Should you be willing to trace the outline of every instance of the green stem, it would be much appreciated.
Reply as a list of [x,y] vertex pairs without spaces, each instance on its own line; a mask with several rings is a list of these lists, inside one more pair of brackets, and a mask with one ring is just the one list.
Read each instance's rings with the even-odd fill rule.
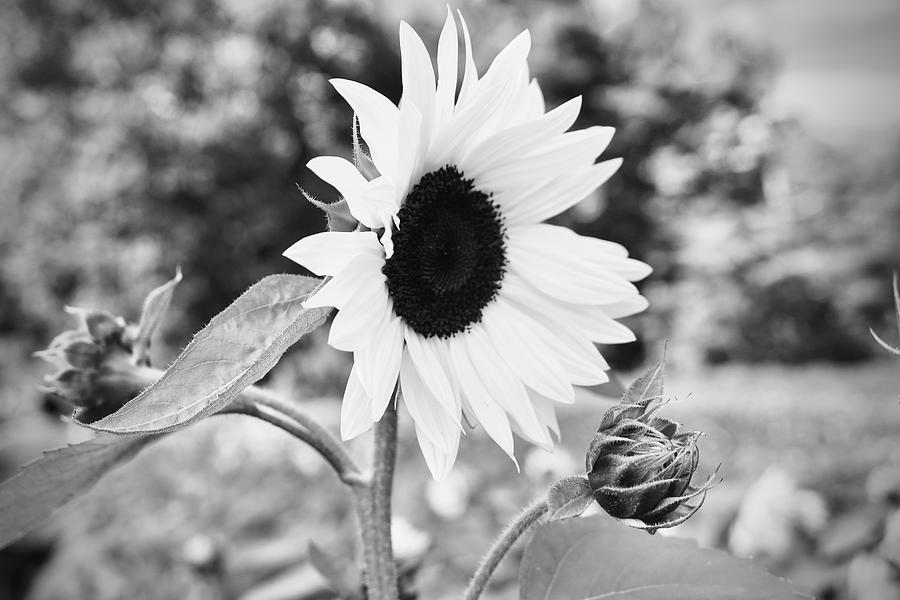
[[464,594],[464,600],[478,600],[485,589],[492,575],[504,557],[527,530],[547,512],[548,508],[544,497],[530,505],[512,521],[508,524],[482,560],[471,580]]

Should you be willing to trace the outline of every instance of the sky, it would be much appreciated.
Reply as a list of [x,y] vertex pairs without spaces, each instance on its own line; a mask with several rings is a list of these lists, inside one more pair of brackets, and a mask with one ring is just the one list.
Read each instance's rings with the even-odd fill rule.
[[674,0],[683,6],[699,31],[720,27],[736,27],[769,43],[780,54],[781,68],[770,100],[778,111],[796,116],[812,134],[831,144],[848,145],[892,143],[900,138],[900,0]]

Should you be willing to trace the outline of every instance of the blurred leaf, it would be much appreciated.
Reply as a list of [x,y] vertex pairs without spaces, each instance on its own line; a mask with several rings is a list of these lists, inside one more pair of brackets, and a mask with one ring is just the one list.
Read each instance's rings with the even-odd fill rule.
[[847,585],[851,597],[855,600],[896,600],[900,595],[900,584],[897,580],[894,568],[886,559],[874,554],[858,554],[850,563],[847,579]]
[[590,506],[594,499],[591,487],[586,477],[582,476],[576,476],[563,479],[553,484],[549,491],[547,501],[550,521],[567,519],[579,516]]
[[601,598],[626,600],[785,600],[811,597],[800,592],[791,584],[766,573],[748,561],[732,557],[720,551],[699,549],[693,541],[671,538],[652,537],[619,524],[604,514],[589,518],[547,523],[538,529],[527,548],[520,569],[520,600],[584,600]]
[[43,457],[25,466],[14,476],[0,484],[0,547],[6,546],[42,523],[56,511],[78,496],[90,490],[99,479],[115,466],[131,458],[150,441],[155,440],[157,436],[124,437],[109,435],[101,435],[91,440],[46,452]]
[[877,506],[868,505],[843,515],[831,522],[818,541],[818,554],[831,561],[840,561],[848,559],[858,552],[870,550],[876,546],[883,536],[885,517],[883,509]]
[[179,265],[174,277],[164,284],[156,288],[149,293],[143,303],[137,335],[133,343],[132,354],[135,364],[149,366],[149,350],[151,342],[151,338],[162,322],[166,312],[170,305],[175,288],[182,281],[182,273]]
[[271,275],[255,284],[199,332],[161,379],[113,414],[89,425],[93,429],[121,434],[153,433],[174,430],[227,406],[243,389],[263,377],[278,361],[284,352],[305,334],[324,323],[331,309],[324,308],[304,309],[302,303],[320,283],[318,279],[295,275]]
[[328,553],[315,543],[311,541],[309,545],[309,557],[310,561],[319,573],[324,576],[334,591],[343,599],[349,600],[361,597],[362,585],[361,573],[355,562],[344,557]]

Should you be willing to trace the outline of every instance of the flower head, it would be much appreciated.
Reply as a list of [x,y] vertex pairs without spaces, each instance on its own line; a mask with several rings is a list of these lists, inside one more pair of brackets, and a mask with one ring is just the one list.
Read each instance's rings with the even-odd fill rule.
[[303,238],[284,254],[319,275],[332,277],[305,305],[338,307],[328,338],[331,346],[354,353],[354,362],[342,404],[342,437],[352,439],[380,419],[398,382],[427,463],[436,478],[442,478],[453,467],[463,423],[478,423],[513,458],[513,431],[539,446],[551,447],[558,432],[553,405],[574,402],[574,386],[606,382],[606,363],[593,343],[632,342],[634,334],[613,319],[640,312],[648,305],[633,284],[651,271],[618,244],[581,236],[565,228],[541,223],[589,195],[618,169],[619,159],[594,163],[612,138],[613,128],[599,126],[570,132],[581,106],[577,97],[546,113],[539,84],[530,78],[527,63],[531,37],[526,30],[501,51],[481,78],[477,73],[465,22],[460,18],[465,47],[464,74],[457,94],[458,39],[456,21],[448,11],[437,49],[437,79],[424,43],[407,23],[400,24],[403,93],[399,106],[363,84],[337,79],[331,82],[352,108],[378,174],[369,180],[355,165],[339,157],[316,157],[307,166],[341,193],[361,227],[351,232],[332,231]]
[[655,414],[664,403],[660,397],[615,405],[605,413],[587,454],[588,481],[598,504],[612,516],[626,521],[629,525],[651,531],[680,524],[692,516],[700,507],[708,490],[713,484],[714,474],[700,487],[692,487],[690,483],[699,463],[698,439],[702,434],[698,432],[678,432],[678,424]]

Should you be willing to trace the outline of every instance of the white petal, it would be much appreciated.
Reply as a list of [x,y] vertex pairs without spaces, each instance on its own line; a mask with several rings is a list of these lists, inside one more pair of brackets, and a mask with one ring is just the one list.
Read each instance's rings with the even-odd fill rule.
[[443,481],[452,469],[457,455],[459,440],[459,430],[457,429],[448,449],[444,450],[432,442],[430,437],[425,432],[416,421],[416,435],[426,463],[434,479],[438,481]]
[[495,114],[503,109],[512,93],[513,89],[509,80],[500,80],[485,88],[480,87],[470,100],[463,106],[458,106],[447,128],[434,138],[431,147],[431,154],[425,164],[426,170],[431,170],[447,164],[457,164],[459,160],[476,141],[474,137],[479,135],[487,121]]
[[592,127],[587,129],[569,132],[557,136],[553,141],[543,145],[538,151],[488,170],[478,180],[478,184],[481,188],[493,191],[528,188],[570,173],[574,170],[587,168],[593,164],[597,156],[605,149],[612,137],[614,130],[609,127]]
[[306,166],[320,178],[336,189],[341,195],[345,197],[357,194],[365,187],[367,180],[357,169],[354,165],[345,159],[333,156],[319,156],[309,161]]
[[550,399],[540,395],[530,390],[529,395],[539,419],[543,425],[553,433],[557,441],[561,440],[560,427],[555,412],[555,403]]
[[368,146],[374,163],[382,174],[395,172],[396,168],[398,142],[397,137],[399,110],[390,100],[367,86],[346,79],[332,79],[330,82],[351,107],[359,120],[360,133]]
[[539,319],[545,315],[535,314],[529,314],[528,311],[522,311],[533,317],[527,325],[542,339],[550,353],[558,359],[572,384],[585,386],[590,385],[595,385],[607,382],[609,378],[604,369],[609,367],[602,357],[596,347],[587,340],[582,341],[569,335],[565,330],[551,330],[543,325]]
[[547,249],[559,259],[572,261],[582,267],[593,276],[612,275],[628,281],[636,281],[644,278],[652,272],[651,267],[640,261],[619,255],[616,246],[607,241],[588,236],[582,236],[567,228],[548,224],[533,224],[510,227],[509,236],[516,239],[516,244],[531,245],[532,249],[540,251]]
[[434,396],[429,388],[421,379],[411,359],[408,348],[403,351],[400,372],[400,383],[404,402],[417,426],[431,442],[435,447],[443,452],[451,452],[455,437],[458,438],[460,428],[457,422],[459,417],[455,421]]
[[341,309],[360,289],[360,283],[365,280],[367,274],[381,271],[385,261],[380,257],[369,254],[360,254],[355,257],[341,270],[321,287],[303,303],[303,308],[309,308],[331,306]]
[[397,171],[394,175],[396,183],[394,203],[399,207],[410,186],[411,179],[414,177],[418,178],[424,156],[427,149],[427,142],[424,138],[425,132],[425,125],[422,115],[413,102],[401,102],[399,129],[398,139],[402,140],[398,153]]
[[552,448],[552,440],[536,414],[535,409],[522,382],[495,350],[481,324],[474,324],[462,338],[473,365],[477,368],[482,382],[492,398],[509,414],[522,436],[533,443],[545,448]]
[[557,215],[578,203],[608,180],[621,166],[622,160],[617,158],[601,162],[581,171],[562,176],[523,194],[514,194],[508,197],[501,193],[494,196],[500,205],[509,224],[536,223]]
[[330,327],[328,342],[334,348],[345,351],[355,351],[377,343],[376,335],[387,309],[388,293],[383,273],[379,271],[367,270],[360,276],[358,290],[339,310]]
[[449,123],[454,108],[458,70],[458,36],[455,21],[448,5],[446,21],[440,35],[438,46],[437,60],[439,77],[437,86],[435,116],[434,132],[439,132]]
[[579,304],[600,304],[617,302],[638,294],[637,289],[625,279],[608,269],[598,267],[578,258],[577,254],[567,245],[561,248],[541,246],[535,243],[524,233],[517,231],[522,228],[510,228],[508,232],[507,257],[511,271],[516,273],[533,286],[558,299]]
[[482,78],[478,82],[478,87],[487,87],[493,85],[496,81],[508,78],[512,74],[518,74],[523,67],[527,69],[527,59],[531,45],[531,39],[529,30],[524,30],[499,52]]
[[393,180],[384,176],[380,176],[368,182],[353,194],[345,197],[351,214],[364,225],[372,229],[378,229],[386,227],[399,209],[398,192],[397,187]]
[[374,232],[323,232],[303,238],[284,251],[283,255],[293,261],[305,267],[317,275],[335,275],[348,265],[351,260],[364,253],[378,256],[383,252]]
[[450,360],[456,372],[457,378],[474,416],[482,425],[488,434],[506,453],[515,462],[513,434],[506,413],[492,397],[485,387],[466,350],[464,341],[460,335],[449,340],[449,348]]
[[510,272],[505,275],[501,294],[522,306],[526,306],[553,321],[556,327],[568,331],[570,335],[577,339],[584,337],[591,341],[608,344],[632,342],[636,338],[628,328],[609,317],[602,306],[570,303],[554,298],[528,283],[516,274]]
[[642,296],[634,296],[616,303],[605,305],[601,308],[612,318],[617,319],[627,317],[644,311],[649,305],[648,301]]
[[372,400],[372,420],[376,421],[380,419],[389,403],[398,379],[403,349],[405,326],[402,321],[389,310],[389,315],[379,329],[377,335],[378,343],[369,346],[355,353],[355,360],[360,366],[360,377]]
[[467,177],[480,178],[497,166],[516,161],[529,152],[540,142],[564,132],[575,122],[581,106],[581,96],[567,102],[540,118],[504,130],[479,143],[461,162],[461,166]]
[[457,104],[457,108],[463,107],[471,100],[478,77],[477,69],[474,61],[471,40],[467,25],[460,11],[457,11],[460,21],[464,36],[465,52],[465,64],[464,75],[459,94],[459,98]]
[[494,300],[483,312],[483,322],[484,328],[498,353],[522,381],[530,388],[559,402],[568,403],[574,402],[574,390],[558,360],[529,326],[529,319],[501,297]]
[[435,338],[426,339],[416,333],[411,329],[407,327],[405,335],[407,350],[418,373],[420,378],[429,388],[435,398],[446,410],[448,414],[454,416],[459,423],[460,408],[456,400],[457,397],[451,381],[452,374],[447,372],[439,351],[436,345],[444,342]]
[[371,428],[373,422],[371,418],[371,403],[369,398],[362,386],[356,372],[356,365],[352,369],[346,386],[341,408],[341,436],[343,440],[350,440]]
[[[410,102],[418,109],[421,117],[421,125],[427,147],[428,134],[432,123],[436,91],[435,84],[435,78],[430,56],[422,40],[408,23],[401,21],[400,28],[400,40],[403,95],[401,101],[401,111],[403,103]],[[399,141],[401,145],[409,142],[400,136]]]
[[532,79],[529,85],[527,100],[524,104],[525,113],[527,118],[537,118],[545,113],[546,106],[543,94],[538,82],[536,79]]

